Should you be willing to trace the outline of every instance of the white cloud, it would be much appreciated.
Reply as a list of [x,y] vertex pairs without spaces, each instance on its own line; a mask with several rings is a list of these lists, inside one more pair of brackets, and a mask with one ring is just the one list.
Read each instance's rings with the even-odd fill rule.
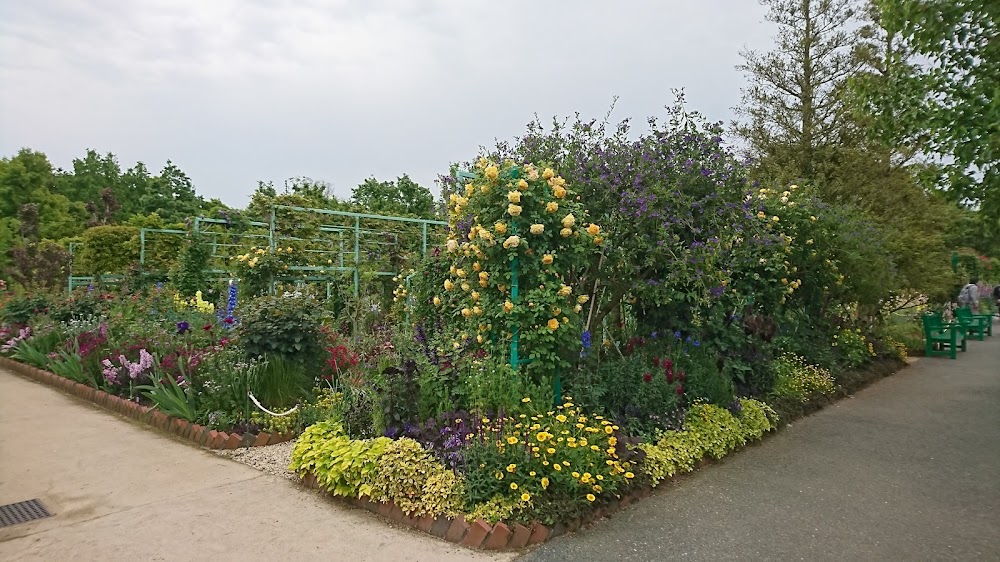
[[464,0],[375,1],[267,0],[145,0],[140,2],[54,0],[3,4],[0,17],[0,154],[11,154],[23,145],[45,151],[57,165],[66,166],[88,147],[115,152],[125,166],[139,159],[155,168],[170,158],[192,177],[201,193],[241,205],[259,179],[281,180],[296,174],[330,180],[344,196],[366,176],[391,177],[406,173],[427,184],[452,161],[474,156],[479,145],[520,133],[534,113],[603,115],[615,94],[622,97],[615,116],[641,119],[669,102],[669,88],[686,87],[690,104],[714,119],[729,119],[743,80],[734,69],[741,46],[767,47],[770,28],[762,23],[763,9],[755,3],[718,0],[534,2],[515,0],[502,3]]

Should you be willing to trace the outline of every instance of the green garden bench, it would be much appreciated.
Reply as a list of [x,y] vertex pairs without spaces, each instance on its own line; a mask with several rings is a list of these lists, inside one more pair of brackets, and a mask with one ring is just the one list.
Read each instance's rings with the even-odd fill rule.
[[973,336],[980,341],[984,340],[984,335],[992,336],[992,315],[977,314],[973,314],[970,308],[966,307],[960,307],[955,310],[956,320],[966,329],[966,333]]
[[946,323],[942,321],[940,314],[929,312],[923,316],[923,324],[925,340],[925,355],[929,357],[934,356],[947,355],[952,359],[956,359],[956,351],[960,348],[963,352],[967,350],[966,331],[965,327],[957,323]]

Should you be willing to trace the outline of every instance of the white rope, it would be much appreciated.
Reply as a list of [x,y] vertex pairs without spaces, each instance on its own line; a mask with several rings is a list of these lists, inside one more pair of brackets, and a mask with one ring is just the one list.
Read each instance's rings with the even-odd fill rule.
[[298,405],[287,411],[283,413],[279,413],[273,412],[269,410],[263,406],[261,404],[251,392],[248,392],[248,395],[257,407],[261,410],[271,415],[276,417],[280,417],[289,415],[294,412],[298,409]]

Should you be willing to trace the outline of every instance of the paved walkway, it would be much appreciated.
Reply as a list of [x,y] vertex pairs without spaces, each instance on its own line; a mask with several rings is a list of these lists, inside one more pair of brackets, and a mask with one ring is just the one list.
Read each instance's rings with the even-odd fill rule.
[[937,560],[941,559],[1000,560],[1000,331],[983,342],[969,341],[969,351],[953,361],[945,358],[922,358],[908,368],[781,431],[764,442],[680,480],[609,519],[573,535],[558,538],[525,556],[525,561],[721,559]]
[[341,504],[289,482],[180,442],[11,373],[0,371],[0,505],[39,498],[55,516],[0,529],[0,560],[424,560],[428,561],[494,559],[488,553],[465,550],[416,531],[391,527],[368,512]]

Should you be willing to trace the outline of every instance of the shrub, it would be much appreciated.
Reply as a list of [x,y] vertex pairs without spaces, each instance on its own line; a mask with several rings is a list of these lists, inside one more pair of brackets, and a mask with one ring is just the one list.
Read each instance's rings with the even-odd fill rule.
[[191,233],[180,253],[176,264],[170,272],[170,280],[183,297],[192,297],[203,288],[209,284],[209,279],[206,271],[211,253],[211,248],[201,240],[198,235]]
[[373,501],[382,502],[391,501],[405,513],[417,517],[425,515],[455,515],[462,506],[462,491],[461,480],[415,440],[405,438],[390,442],[379,459],[374,475],[370,495]]
[[239,341],[248,357],[277,356],[297,362],[305,367],[318,370],[323,359],[324,349],[324,340],[318,302],[310,295],[296,292],[275,296],[263,296],[253,300],[243,309],[243,315],[238,329]]
[[43,296],[39,295],[29,296],[27,295],[20,298],[15,298],[7,302],[0,311],[0,316],[5,322],[16,325],[27,325],[32,318],[37,315],[44,314],[47,310],[49,306],[49,301]]
[[867,363],[870,359],[876,355],[873,346],[862,333],[860,329],[852,329],[844,328],[834,335],[834,339],[832,346],[836,351],[839,364],[850,369],[856,369]]
[[824,395],[832,393],[835,388],[834,378],[829,371],[819,366],[808,364],[805,359],[790,353],[785,353],[774,362],[774,367],[777,377],[776,383],[771,395],[778,398],[790,398],[803,403],[818,395]]
[[85,275],[120,274],[124,273],[132,263],[139,260],[138,249],[135,240],[139,232],[137,228],[126,226],[96,226],[83,231],[81,247],[74,256],[73,267],[75,273]]

